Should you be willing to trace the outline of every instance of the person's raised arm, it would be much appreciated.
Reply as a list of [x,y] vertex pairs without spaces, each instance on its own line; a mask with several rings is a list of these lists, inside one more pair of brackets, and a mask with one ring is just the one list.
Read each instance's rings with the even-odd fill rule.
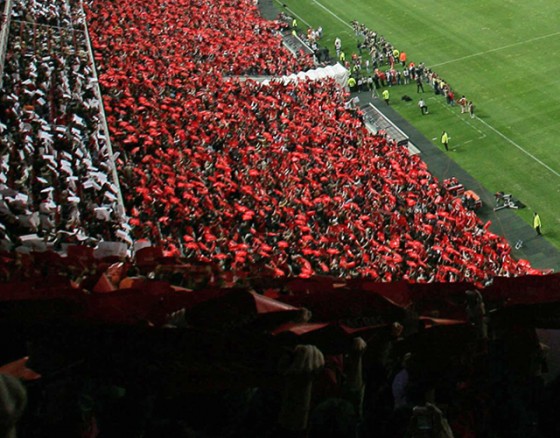
[[317,347],[310,345],[297,345],[289,356],[283,358],[279,366],[280,373],[285,377],[281,407],[278,420],[279,426],[287,431],[294,433],[303,432],[306,430],[309,415],[313,377],[317,372],[323,368],[325,363],[323,355]]
[[362,409],[362,403],[364,390],[364,386],[362,367],[362,359],[367,347],[367,343],[360,337],[358,337],[353,339],[352,349],[345,360],[344,367],[346,378],[345,385],[345,389],[347,393],[347,397],[354,407],[357,414],[361,419]]

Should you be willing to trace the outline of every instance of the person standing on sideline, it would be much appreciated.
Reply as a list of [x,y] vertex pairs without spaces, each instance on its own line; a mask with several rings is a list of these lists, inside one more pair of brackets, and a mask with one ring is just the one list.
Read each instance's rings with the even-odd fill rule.
[[350,92],[354,92],[356,91],[356,87],[357,83],[355,78],[354,77],[350,77],[348,80],[347,84],[350,91]]
[[406,52],[402,51],[399,56],[399,60],[402,65],[402,66],[404,69],[406,64],[407,58]]
[[541,230],[541,226],[542,226],[540,217],[537,212],[534,212],[533,221],[533,226],[535,230],[539,236],[542,235]]
[[421,98],[418,103],[419,108],[420,107],[422,115],[424,115],[428,114],[428,108],[424,100],[424,99]]
[[371,88],[372,94],[372,98],[378,98],[379,96],[377,90],[377,88],[376,83],[375,83],[372,78],[372,90]]
[[450,87],[449,89],[448,87],[447,96],[446,94],[447,103],[452,106],[454,106],[455,102],[455,97],[453,92]]
[[444,146],[446,151],[449,151],[448,146],[449,140],[450,138],[445,130],[443,130],[442,133],[441,138],[441,142]]
[[417,74],[416,79],[417,89],[417,93],[420,93],[420,89],[424,94],[424,89],[421,76],[418,76]]
[[382,92],[382,96],[385,101],[388,106],[389,104],[389,99],[390,95],[388,90],[386,89]]
[[469,101],[468,104],[468,111],[470,115],[471,118],[473,118],[475,117],[474,110],[474,105],[472,101]]
[[404,84],[407,85],[410,83],[410,73],[408,69],[406,68],[404,68],[402,72],[403,80]]
[[466,112],[467,112],[467,100],[464,95],[458,100],[458,102],[461,108],[461,112],[462,114]]

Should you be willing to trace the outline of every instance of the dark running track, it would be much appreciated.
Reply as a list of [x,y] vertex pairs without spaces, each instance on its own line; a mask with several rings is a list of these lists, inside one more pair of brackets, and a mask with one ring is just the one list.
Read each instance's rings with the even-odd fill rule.
[[258,0],[258,7],[263,18],[270,20],[275,20],[281,10],[280,5],[273,0]]

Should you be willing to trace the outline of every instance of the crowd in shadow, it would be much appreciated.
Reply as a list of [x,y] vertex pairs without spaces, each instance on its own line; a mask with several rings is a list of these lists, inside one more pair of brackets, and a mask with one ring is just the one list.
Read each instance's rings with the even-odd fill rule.
[[[371,281],[345,282],[335,277],[283,280],[257,275],[234,288],[221,289],[214,285],[214,266],[198,266],[147,247],[139,251],[135,260],[112,257],[97,259],[76,246],[67,260],[41,253],[18,256],[9,272],[17,273],[2,290],[0,323],[3,329],[0,375],[0,431],[5,434],[17,427],[20,437],[111,437],[116,436],[237,437],[518,437],[553,437],[559,430],[552,413],[558,394],[556,380],[545,386],[548,347],[540,343],[535,331],[551,313],[532,304],[540,296],[548,308],[557,306],[557,276],[503,280],[501,285],[476,291],[472,284],[384,285]],[[510,307],[509,301],[529,304]],[[143,251],[159,252],[147,258]]]

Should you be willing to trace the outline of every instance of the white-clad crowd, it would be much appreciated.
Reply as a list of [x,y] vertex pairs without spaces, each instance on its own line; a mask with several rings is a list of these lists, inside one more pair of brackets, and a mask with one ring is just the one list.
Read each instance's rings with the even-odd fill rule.
[[99,240],[129,239],[127,225],[119,201],[118,186],[112,178],[113,159],[101,122],[101,109],[92,62],[89,58],[84,23],[84,14],[78,1],[62,1],[46,2],[14,0],[7,52],[5,62],[0,117],[0,230],[2,238],[2,247],[6,249],[19,244],[22,236],[34,241],[40,240],[46,243],[90,239]]

